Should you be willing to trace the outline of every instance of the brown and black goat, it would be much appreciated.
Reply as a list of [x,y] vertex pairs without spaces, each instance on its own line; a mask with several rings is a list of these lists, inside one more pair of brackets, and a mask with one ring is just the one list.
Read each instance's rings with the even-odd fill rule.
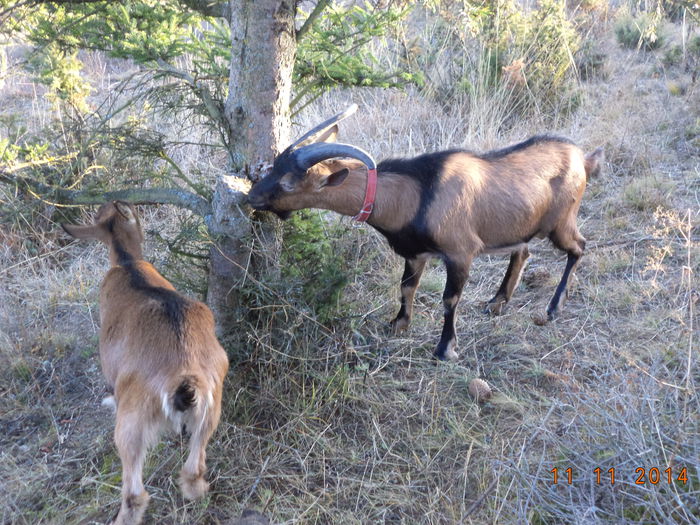
[[182,295],[142,257],[143,232],[134,209],[130,204],[117,201],[101,205],[92,225],[62,225],[66,232],[75,238],[99,240],[108,246],[112,266],[103,280],[100,291],[100,335],[99,350],[103,373],[112,394],[102,403],[112,405],[116,410],[115,441],[122,464],[122,505],[114,524],[136,524],[141,522],[149,497],[143,486],[142,469],[148,448],[156,443],[162,430],[170,426],[179,432],[185,429],[190,433],[189,455],[181,471],[179,482],[184,496],[189,499],[201,497],[208,491],[208,483],[204,480],[207,443],[219,422],[223,382],[228,369],[228,357],[216,338],[212,313],[205,304]]
[[378,176],[373,207],[368,205],[366,189],[370,187],[375,164],[367,153],[351,145],[333,143],[337,134],[337,122],[355,112],[353,107],[314,128],[276,157],[271,172],[255,185],[249,193],[249,202],[255,209],[272,211],[284,220],[291,211],[306,208],[326,209],[353,216],[362,208],[370,212],[367,222],[385,236],[394,251],[405,258],[405,269],[401,282],[401,307],[391,326],[395,332],[405,329],[411,321],[414,295],[427,260],[435,256],[445,263],[447,275],[443,299],[445,313],[443,331],[434,354],[440,359],[456,359],[455,311],[473,259],[480,254],[506,252],[511,254],[510,262],[501,286],[487,305],[487,312],[498,314],[511,297],[517,285],[529,254],[527,244],[534,237],[547,237],[568,256],[565,270],[547,309],[550,320],[558,312],[566,295],[568,281],[584,251],[585,240],[578,231],[576,219],[588,176],[599,170],[603,154],[601,148],[587,155],[567,139],[545,136],[537,136],[505,149],[479,154],[459,149],[426,154],[414,158],[385,160],[375,166]]

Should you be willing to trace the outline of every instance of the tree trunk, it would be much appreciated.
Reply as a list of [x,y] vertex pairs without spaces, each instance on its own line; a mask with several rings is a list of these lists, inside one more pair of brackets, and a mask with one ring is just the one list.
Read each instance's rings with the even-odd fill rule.
[[220,336],[224,336],[235,328],[235,322],[243,314],[239,288],[256,256],[252,249],[254,239],[260,238],[266,249],[277,244],[276,226],[271,222],[250,221],[250,211],[245,205],[249,177],[256,179],[288,143],[290,126],[289,111],[293,67],[296,49],[294,20],[295,0],[231,0],[232,57],[228,96],[224,110],[230,133],[231,175],[222,177],[217,183],[212,203],[213,213],[211,229],[216,239],[211,251],[208,302],[215,315]]

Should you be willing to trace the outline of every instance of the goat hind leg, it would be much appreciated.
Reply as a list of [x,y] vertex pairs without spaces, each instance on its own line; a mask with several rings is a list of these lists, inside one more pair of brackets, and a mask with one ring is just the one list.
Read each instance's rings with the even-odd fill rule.
[[[571,235],[556,235],[557,232],[549,237],[556,246],[567,252],[567,261],[563,275],[547,308],[547,315],[549,320],[554,319],[561,309],[565,300],[568,296],[568,286],[570,278],[574,273],[585,248],[585,240],[580,234],[576,228],[571,228]],[[571,239],[568,243],[562,242],[562,239]]]
[[206,446],[218,423],[220,412],[221,392],[213,394],[217,397],[216,401],[210,396],[200,401],[204,405],[196,409],[202,411],[194,420],[188,423],[188,427],[194,429],[191,433],[189,445],[189,455],[180,473],[179,484],[184,497],[189,500],[198,499],[205,495],[209,488],[209,483],[203,478],[206,471]]
[[500,315],[503,307],[510,299],[515,289],[519,284],[529,253],[527,246],[512,252],[509,264],[503,280],[495,296],[487,302],[486,306],[483,311],[483,313],[495,315]]
[[122,465],[122,501],[119,513],[112,525],[137,525],[141,522],[150,498],[143,485],[142,476],[143,466],[147,450],[157,437],[159,426],[156,421],[149,421],[137,412],[125,413],[120,404],[117,414],[117,421],[115,431],[115,440]]
[[570,277],[574,272],[577,264],[581,256],[572,253],[568,253],[566,266],[563,275],[547,308],[547,315],[549,320],[553,320],[558,315],[565,300],[568,296],[568,281]]
[[427,256],[419,256],[412,259],[405,259],[405,266],[404,273],[401,280],[401,304],[400,309],[396,317],[391,323],[391,330],[394,335],[398,334],[409,326],[412,316],[414,297],[427,261]]

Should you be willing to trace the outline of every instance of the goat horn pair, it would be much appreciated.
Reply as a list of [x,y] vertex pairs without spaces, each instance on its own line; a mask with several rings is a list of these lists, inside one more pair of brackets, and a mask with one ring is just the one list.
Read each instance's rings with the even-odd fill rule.
[[289,146],[286,151],[291,151],[296,147],[305,142],[313,142],[316,137],[324,132],[329,128],[344,119],[354,114],[358,108],[357,104],[353,104],[347,108],[347,109],[318,125],[306,133]]
[[376,164],[374,160],[368,153],[361,149],[352,145],[337,143],[315,143],[299,148],[292,153],[292,157],[298,167],[303,172],[319,162],[332,158],[342,157],[353,158],[359,160],[365,164],[368,169],[376,169]]

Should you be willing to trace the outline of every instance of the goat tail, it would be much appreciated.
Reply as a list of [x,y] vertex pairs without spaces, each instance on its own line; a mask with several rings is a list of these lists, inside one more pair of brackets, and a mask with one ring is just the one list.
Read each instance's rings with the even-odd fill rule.
[[601,166],[604,159],[604,151],[602,147],[598,147],[592,152],[585,155],[585,169],[587,177],[595,177],[599,175],[601,170]]
[[195,373],[182,375],[177,378],[171,385],[167,394],[163,395],[163,411],[166,418],[176,431],[182,430],[183,425],[191,432],[196,432],[204,425],[209,418],[214,402],[213,394],[204,376]]
[[197,404],[197,398],[198,382],[196,377],[192,376],[184,376],[174,392],[172,398],[173,407],[175,411],[184,412]]

